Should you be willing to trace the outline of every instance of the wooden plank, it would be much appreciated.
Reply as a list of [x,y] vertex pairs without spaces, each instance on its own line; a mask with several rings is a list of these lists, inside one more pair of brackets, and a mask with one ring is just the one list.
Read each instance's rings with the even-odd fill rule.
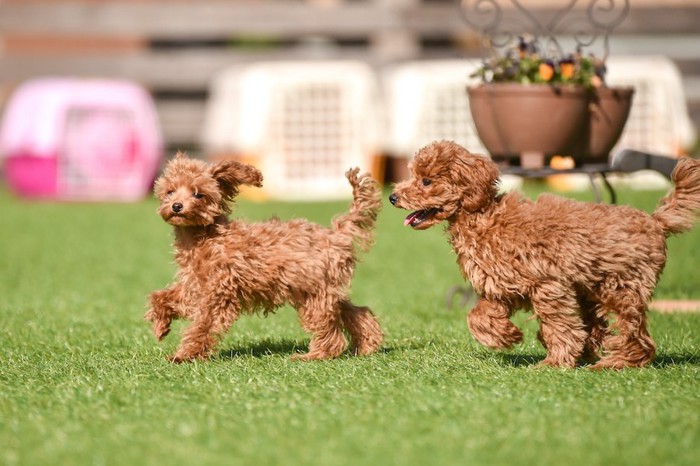
[[49,33],[70,35],[78,31],[82,34],[107,34],[115,36],[139,36],[169,38],[256,35],[272,35],[276,37],[328,34],[338,37],[365,35],[378,30],[398,26],[395,10],[373,3],[343,3],[327,6],[277,0],[264,2],[247,0],[237,1],[201,1],[194,4],[190,2],[174,2],[166,6],[158,2],[117,2],[95,3],[72,2],[20,3],[0,4],[0,30],[12,33]]
[[187,147],[198,144],[201,138],[203,126],[206,105],[204,100],[183,100],[170,99],[156,101],[156,106],[163,133],[165,145],[169,150]]
[[698,34],[698,24],[700,24],[700,5],[696,1],[695,4],[678,7],[660,7],[656,6],[647,8],[632,8],[629,15],[616,31],[622,34],[643,31],[648,34],[656,34],[660,35],[669,33],[674,34],[681,34],[685,33]]
[[700,300],[653,300],[649,306],[649,308],[655,311],[663,313],[695,313],[700,312]]
[[104,54],[115,53],[126,53],[144,49],[148,46],[148,41],[142,38],[130,37],[110,37],[77,35],[69,36],[46,34],[37,34],[33,35],[8,33],[2,37],[2,54],[7,55],[50,55],[98,53]]
[[231,65],[263,60],[271,60],[322,59],[326,58],[341,59],[358,59],[371,62],[373,58],[367,48],[345,48],[341,51],[328,54],[313,48],[272,49],[265,51],[236,51],[229,49],[202,49],[190,48],[156,51],[144,51],[127,55],[33,56],[0,56],[0,83],[13,84],[32,78],[45,75],[88,77],[108,77],[134,80],[152,89],[201,90],[206,88],[215,74]]
[[[682,34],[686,33],[697,34],[700,21],[700,3],[697,2],[691,5],[679,6],[672,8],[647,7],[643,8],[632,7],[623,22],[614,29],[615,34],[621,35],[638,33],[642,31],[647,34]],[[433,35],[444,31],[457,32],[470,29],[462,15],[471,13],[458,10],[453,3],[428,3],[405,9],[401,14],[401,25],[417,33]],[[502,8],[501,25],[511,25],[505,29],[517,34],[518,30],[517,24],[523,24],[521,13],[511,8]],[[546,22],[543,18],[551,18],[559,10],[545,7],[530,9],[531,13],[542,22]],[[472,15],[473,22],[477,22],[477,18]],[[581,23],[576,22],[576,26],[580,27]],[[587,1],[579,5],[588,5]],[[583,10],[578,10],[578,15]],[[480,20],[485,21],[487,17]]]
[[618,55],[664,55],[676,60],[685,60],[700,59],[700,29],[694,34],[671,34],[662,36],[658,36],[641,32],[628,35],[620,35],[616,34],[611,37],[611,52]]

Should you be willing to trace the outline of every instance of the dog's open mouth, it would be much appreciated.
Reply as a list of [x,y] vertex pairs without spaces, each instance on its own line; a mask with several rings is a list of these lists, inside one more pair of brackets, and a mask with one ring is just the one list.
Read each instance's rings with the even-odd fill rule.
[[405,226],[417,227],[426,220],[432,218],[440,210],[436,208],[431,208],[429,209],[421,210],[413,212],[406,217],[404,221]]

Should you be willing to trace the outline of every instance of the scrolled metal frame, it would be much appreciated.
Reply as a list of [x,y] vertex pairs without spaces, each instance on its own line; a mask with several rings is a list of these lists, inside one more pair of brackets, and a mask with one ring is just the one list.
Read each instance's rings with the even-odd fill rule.
[[[566,55],[556,35],[571,36],[576,43],[577,50],[582,51],[601,41],[602,47],[602,60],[606,59],[609,53],[609,36],[614,30],[627,16],[630,8],[629,0],[568,0],[544,22],[518,0],[457,0],[464,20],[473,29],[481,34],[483,41],[483,53],[491,55],[512,44],[518,36],[528,35],[532,38],[532,42],[538,45],[539,52],[549,57],[559,58]],[[505,15],[503,5],[510,5],[514,14]]]

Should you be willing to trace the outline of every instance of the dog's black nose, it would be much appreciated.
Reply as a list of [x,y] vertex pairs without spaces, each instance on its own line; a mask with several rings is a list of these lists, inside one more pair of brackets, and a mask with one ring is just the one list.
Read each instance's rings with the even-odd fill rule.
[[183,204],[178,202],[174,203],[173,202],[172,209],[175,213],[179,213],[183,208]]
[[398,200],[398,196],[394,193],[393,193],[389,196],[389,200],[392,205],[396,205],[396,203]]

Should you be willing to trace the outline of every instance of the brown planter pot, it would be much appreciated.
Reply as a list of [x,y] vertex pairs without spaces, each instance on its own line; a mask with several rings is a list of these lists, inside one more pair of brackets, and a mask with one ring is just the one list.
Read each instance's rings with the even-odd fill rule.
[[621,135],[630,112],[634,91],[633,87],[607,87],[597,89],[591,97],[591,102],[589,106],[590,117],[589,126],[588,146],[576,158],[586,162],[603,163],[607,162],[610,151],[615,146]]
[[588,101],[586,89],[578,87],[555,87],[547,85],[523,85],[515,83],[495,83],[468,88],[471,111],[477,132],[488,151],[494,158],[514,158],[526,153],[541,153],[547,156],[559,154],[570,154],[585,145],[584,140],[588,117]]
[[484,145],[495,159],[520,159],[523,165],[529,156],[540,154],[540,164],[544,163],[544,158],[553,155],[572,155],[580,162],[605,162],[609,152],[619,138],[629,113],[633,92],[633,88],[603,88],[590,92],[583,87],[538,85],[523,85],[515,83],[493,83],[467,88],[471,111],[477,132]]

